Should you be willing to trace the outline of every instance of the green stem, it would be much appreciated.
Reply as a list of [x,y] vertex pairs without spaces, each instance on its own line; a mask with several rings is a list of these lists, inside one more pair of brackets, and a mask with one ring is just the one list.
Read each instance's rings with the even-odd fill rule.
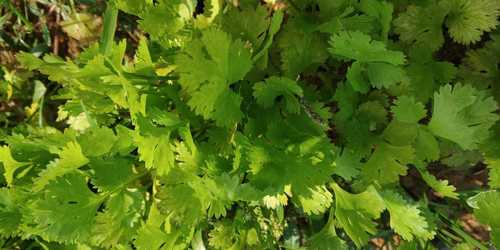
[[117,23],[118,11],[117,7],[115,5],[114,1],[108,1],[108,5],[105,12],[104,19],[104,26],[103,31],[100,42],[100,52],[105,55],[109,53],[111,49],[114,39],[116,28]]
[[42,128],[44,126],[43,121],[43,112],[44,102],[45,96],[42,96],[40,102],[39,101],[40,108],[39,106],[38,123],[39,127]]

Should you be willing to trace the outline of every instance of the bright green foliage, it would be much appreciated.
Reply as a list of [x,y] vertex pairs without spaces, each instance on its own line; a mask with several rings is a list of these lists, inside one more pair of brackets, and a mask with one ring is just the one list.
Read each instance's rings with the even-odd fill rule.
[[443,2],[450,10],[448,18],[447,16],[446,24],[449,30],[451,37],[456,41],[465,44],[476,42],[480,40],[483,33],[493,30],[498,24],[498,18],[500,15],[500,1],[496,0],[451,0]]
[[369,182],[378,182],[381,184],[386,184],[395,182],[399,179],[399,175],[405,175],[407,170],[406,164],[411,163],[415,156],[414,149],[409,146],[394,146],[387,143],[382,143],[375,148],[375,152],[371,155],[369,159],[362,168],[362,176],[364,181]]
[[392,111],[394,115],[394,119],[395,119],[401,122],[412,123],[416,123],[426,116],[426,111],[423,104],[415,101],[413,98],[405,96],[400,96],[392,108]]
[[332,172],[332,152],[328,152],[324,147],[325,141],[320,138],[313,137],[297,145],[291,145],[285,148],[271,147],[260,140],[256,140],[254,145],[245,145],[244,147],[247,152],[247,160],[249,164],[250,179],[250,183],[261,191],[264,199],[268,196],[274,196],[286,193],[292,197],[293,201],[299,204],[303,209],[305,213],[311,213],[318,214],[325,211],[329,207],[332,197],[329,191],[322,186],[328,181],[328,177]]
[[422,177],[428,185],[440,195],[451,198],[456,199],[458,199],[458,194],[454,191],[457,191],[455,187],[449,184],[447,180],[439,180],[434,176],[428,172],[426,171],[422,171],[420,172],[422,176]]
[[376,233],[375,223],[372,220],[379,218],[380,214],[385,208],[384,202],[378,193],[373,187],[369,187],[365,192],[358,194],[350,194],[345,191],[336,184],[331,187],[334,189],[336,197],[336,205],[335,216],[340,226],[342,227],[357,246],[362,246],[367,242],[370,236]]
[[383,42],[372,40],[370,36],[360,32],[341,32],[333,36],[330,41],[331,47],[329,51],[333,55],[355,60],[347,73],[347,79],[352,84],[354,89],[363,93],[367,92],[369,88],[368,83],[377,88],[389,87],[397,83],[405,80],[406,75],[403,69],[397,66],[405,64],[405,58],[404,54],[398,51],[394,51],[388,50]]
[[187,45],[184,53],[179,55],[176,60],[180,77],[180,82],[184,91],[190,95],[190,99],[188,104],[195,112],[207,119],[214,119],[218,125],[231,127],[243,117],[239,107],[241,103],[241,97],[230,89],[230,85],[235,83],[243,78],[250,69],[252,62],[251,63],[250,53],[244,46],[243,42],[240,40],[233,41],[228,34],[216,29],[211,29],[203,31],[200,40],[193,41]]
[[416,99],[423,102],[427,102],[432,97],[434,92],[438,90],[440,85],[449,83],[457,76],[457,68],[452,63],[440,61],[436,61],[432,56],[432,52],[424,48],[415,47],[410,50],[409,56],[410,58],[410,63],[406,69],[410,82],[410,87],[409,85],[410,92]]
[[390,224],[393,229],[406,240],[409,241],[413,240],[415,236],[416,237],[422,239],[432,239],[434,236],[434,232],[429,231],[428,224],[423,216],[420,213],[422,212],[416,206],[409,204],[398,194],[390,191],[387,191],[382,194],[386,207],[389,212],[391,218],[390,220]]
[[11,149],[7,146],[2,146],[4,147],[0,147],[0,161],[3,165],[4,171],[4,177],[8,185],[10,185],[13,183],[14,177],[15,172],[20,168],[29,164],[30,163],[25,163],[16,161],[12,156]]
[[58,177],[62,176],[75,170],[83,166],[88,163],[88,159],[83,155],[79,144],[74,142],[70,142],[63,148],[58,152],[59,158],[56,159],[46,166],[48,167],[40,173],[40,176],[35,183],[32,189],[36,191],[41,191],[50,181],[54,180]]
[[102,201],[100,197],[87,188],[85,177],[77,173],[72,173],[63,178],[59,178],[50,183],[44,191],[40,193],[40,198],[28,206],[32,209],[32,214],[34,221],[37,225],[33,230],[38,231],[45,239],[63,242],[74,242],[82,240],[87,240],[90,235],[92,227],[95,222],[95,215]]
[[469,85],[464,85],[458,84],[455,86],[446,85],[440,88],[439,92],[434,95],[433,115],[428,128],[436,135],[455,142],[460,145],[463,149],[475,149],[482,142],[489,137],[489,130],[494,123],[499,119],[499,115],[492,113],[497,109],[497,105],[492,97],[487,97],[486,93],[475,89]]
[[491,31],[497,26],[500,13],[500,2],[496,0],[489,1],[485,0],[474,1],[472,0],[442,0],[438,1],[425,3],[420,6],[410,5],[402,15],[395,19],[394,23],[396,32],[401,35],[401,39],[408,43],[428,48],[432,50],[437,50],[443,45],[444,41],[442,26],[446,25],[450,35],[455,41],[466,45],[480,40],[483,33]]
[[500,208],[500,193],[497,191],[490,191],[486,192],[482,192],[468,200],[474,209],[474,214],[480,222],[490,226],[491,228],[491,235],[493,244],[496,246],[500,245],[500,220],[497,214]]
[[[104,35],[100,43],[91,45],[73,59],[21,52],[16,59],[42,81],[33,90],[33,102],[46,110],[35,119],[23,118],[0,131],[0,245],[28,241],[32,248],[61,249],[232,249],[369,249],[373,238],[383,238],[387,248],[414,249],[455,248],[473,245],[499,244],[498,195],[494,189],[500,187],[500,126],[498,120],[500,39],[496,30],[499,9],[497,0],[390,1],[386,0],[203,1],[183,0],[110,0],[108,6],[137,17],[138,27],[146,34],[133,44]],[[465,200],[476,194],[469,202],[480,223],[491,226],[492,242],[474,240],[455,222],[462,213],[468,213]],[[474,171],[488,168],[489,181],[476,188],[464,187],[446,173],[475,175]],[[104,25],[107,32],[115,29],[108,19]]]
[[405,61],[404,54],[400,52],[387,50],[386,45],[382,42],[373,40],[367,35],[360,32],[342,32],[333,36],[330,43],[331,47],[330,52],[334,55],[340,56],[361,62],[370,63],[382,62],[394,65],[402,65]]
[[3,187],[0,191],[0,223],[3,227],[0,227],[0,234],[4,236],[12,236],[16,235],[19,231],[19,227],[22,222],[22,214],[17,204],[22,201],[18,199],[16,192],[12,190]]

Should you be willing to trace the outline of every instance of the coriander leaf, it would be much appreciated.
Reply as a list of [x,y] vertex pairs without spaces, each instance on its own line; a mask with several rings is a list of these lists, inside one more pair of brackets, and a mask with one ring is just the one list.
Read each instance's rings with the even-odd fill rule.
[[311,236],[306,243],[307,250],[330,250],[345,249],[346,245],[344,241],[339,237],[337,235],[335,228],[335,220],[334,211],[335,210],[331,209],[328,220],[325,226],[317,233]]
[[91,241],[93,244],[108,248],[119,245],[121,243],[126,246],[132,237],[135,237],[141,218],[143,209],[145,208],[144,199],[141,193],[137,191],[124,191],[111,195],[106,202],[104,211],[97,213],[92,231]]
[[398,194],[392,191],[388,190],[381,193],[386,207],[390,215],[390,225],[404,240],[411,241],[415,238],[423,240],[429,240],[435,237],[434,236],[435,232],[429,230],[428,224],[424,217],[420,215],[421,211],[414,205],[409,204]]
[[135,163],[129,159],[122,157],[109,157],[111,158],[99,159],[92,159],[89,163],[89,165],[93,171],[93,175],[92,182],[100,191],[105,192],[112,192],[121,189],[127,188],[127,183],[135,179],[140,175],[134,173],[133,164]]
[[383,142],[378,145],[374,152],[363,166],[361,171],[362,179],[367,183],[377,182],[382,185],[392,183],[398,181],[400,175],[405,175],[407,170],[406,165],[412,162],[415,156],[415,150],[410,146],[394,146],[384,142]]
[[401,40],[411,45],[418,46],[423,46],[434,51],[440,48],[444,42],[444,38],[442,29],[442,25],[448,12],[447,10],[438,4],[433,4],[425,7],[410,5],[408,8],[394,20],[394,31],[399,34]]
[[19,227],[22,223],[23,214],[21,210],[19,205],[22,201],[18,197],[18,193],[15,189],[1,188],[0,191],[0,236],[5,237],[10,237],[16,235]]
[[258,104],[265,108],[269,108],[273,106],[275,99],[279,97],[283,97],[285,104],[285,109],[290,113],[297,113],[301,111],[301,106],[296,96],[303,97],[303,92],[300,86],[294,81],[290,79],[283,77],[270,77],[263,82],[259,82],[255,84],[253,88],[254,92],[253,94]]
[[140,228],[136,237],[134,244],[135,247],[140,250],[159,249],[163,246],[169,246],[171,245],[166,243],[171,243],[171,238],[163,231],[159,228],[151,225],[146,224]]
[[497,109],[497,105],[493,98],[487,96],[486,92],[478,90],[469,85],[464,85],[458,84],[453,87],[450,85],[446,85],[440,88],[439,92],[434,94],[434,99],[433,114],[429,126],[430,131],[439,136],[457,143],[464,149],[476,149],[478,145],[488,138],[490,134],[489,130],[500,117],[494,113]]
[[224,15],[222,21],[223,29],[232,35],[232,37],[236,37],[240,38],[244,41],[248,41],[252,44],[252,48],[255,50],[259,48],[262,44],[264,40],[266,30],[270,23],[270,19],[268,14],[266,8],[261,5],[257,5],[256,9],[252,8],[245,8],[241,10],[238,8],[233,8],[229,9],[228,13]]
[[405,96],[401,96],[395,101],[395,105],[391,109],[394,115],[395,119],[401,122],[412,123],[417,123],[426,116],[426,111],[424,106],[422,103],[415,101],[415,99],[411,97]]
[[383,138],[391,144],[395,146],[401,146],[412,145],[417,137],[419,129],[418,125],[410,123],[400,122],[394,119],[385,129],[383,133]]
[[343,31],[333,35],[330,41],[330,47],[329,51],[333,55],[355,60],[355,61],[349,69],[347,73],[347,78],[355,90],[365,93],[369,90],[368,83],[377,88],[389,87],[399,82],[406,81],[406,73],[400,65],[405,64],[405,58],[404,54],[398,51],[394,51],[388,50],[383,42],[372,40],[370,36],[358,31],[351,32]]
[[438,160],[440,155],[440,151],[439,144],[436,138],[427,129],[420,127],[418,131],[417,137],[415,143],[415,148],[417,159],[422,160],[433,161]]
[[161,41],[165,47],[176,47],[182,45],[184,40],[187,40],[182,31],[185,30],[192,18],[192,13],[194,12],[195,4],[192,0],[163,0],[157,1],[155,5],[150,1],[146,1],[146,3],[140,3],[134,2],[130,3],[120,0],[118,6],[123,10],[133,14],[139,16],[140,20],[138,21],[140,28],[146,32],[155,40]]
[[356,61],[348,69],[346,77],[348,81],[354,90],[364,94],[368,92],[370,89],[369,81],[365,75],[365,65],[357,61]]
[[[171,214],[176,217],[176,221],[182,225],[193,225],[203,218],[206,210],[209,204],[206,200],[208,196],[208,190],[204,190],[200,188],[195,189],[188,183],[181,183],[167,186],[158,191],[157,198],[161,200],[159,204],[159,210],[166,214]],[[200,185],[199,182],[194,184]]]
[[270,145],[261,140],[254,140],[254,145],[244,145],[245,149],[245,157],[249,164],[250,184],[265,194],[272,196],[279,194],[286,193],[292,196],[293,200],[301,206],[305,213],[310,214],[318,214],[324,212],[329,206],[331,202],[331,194],[321,186],[328,180],[333,168],[332,153],[328,147],[329,143],[322,138],[314,137],[298,145],[290,145],[289,149],[283,150],[278,147]]
[[91,157],[101,156],[110,152],[117,139],[114,133],[110,128],[104,127],[93,127],[86,130],[83,134],[78,137],[78,142],[82,149],[84,155]]
[[83,155],[82,150],[79,144],[75,142],[69,142],[66,146],[60,149],[58,153],[59,157],[48,164],[46,169],[43,170],[35,181],[33,187],[33,191],[40,191],[51,181],[56,179],[56,178],[72,172],[77,169],[85,165],[89,162],[88,158]]
[[500,186],[500,158],[486,158],[486,160],[485,160],[488,165],[489,172],[488,175],[488,185],[493,188],[499,188]]
[[227,210],[232,206],[233,202],[237,200],[236,196],[239,185],[239,179],[235,176],[232,177],[225,173],[223,175],[212,178],[205,178],[203,181],[207,190],[209,190],[211,196],[209,209],[208,210],[208,215],[211,217],[220,218],[227,215]]
[[388,50],[383,42],[373,40],[370,36],[358,31],[348,32],[350,31],[342,31],[332,36],[330,40],[330,48],[329,50],[332,55],[344,57],[365,63],[374,62],[385,62],[397,66],[405,63],[405,57],[402,52],[396,51]]
[[87,240],[91,233],[91,229],[95,222],[95,215],[101,203],[101,197],[94,193],[87,187],[87,183],[84,176],[78,173],[71,173],[61,177],[58,177],[48,185],[41,193],[41,197],[29,205],[29,207],[33,216],[36,230],[46,240],[70,243]]
[[416,48],[412,48],[410,52],[410,63],[406,69],[410,82],[409,88],[412,95],[419,101],[426,103],[433,94],[441,85],[450,83],[455,77],[457,73],[457,68],[451,63],[443,61],[435,61],[431,51],[424,47],[418,47]]
[[335,217],[338,224],[354,242],[358,248],[366,244],[370,237],[376,233],[376,223],[372,220],[379,218],[381,213],[385,208],[384,200],[382,198],[373,186],[369,186],[367,190],[358,194],[351,194],[345,191],[335,183],[331,185],[335,192]]
[[386,1],[368,0],[362,0],[359,6],[360,10],[372,17],[376,18],[380,25],[380,36],[383,40],[387,39],[387,38],[391,25],[394,7],[392,3]]
[[481,40],[481,35],[485,32],[489,32],[494,29],[498,24],[498,18],[500,15],[500,1],[496,0],[445,0],[440,3],[450,9],[449,14],[446,19],[446,24],[453,39],[458,42],[466,45]]
[[500,101],[500,85],[497,83],[500,78],[500,70],[497,66],[500,62],[500,58],[496,55],[500,54],[500,35],[496,34],[490,34],[492,40],[487,42],[484,47],[473,50],[468,50],[465,57],[460,66],[459,76],[467,82],[473,83],[476,88],[483,89],[490,88],[497,102]]
[[488,186],[491,188],[500,188],[500,140],[498,140],[500,133],[500,123],[497,122],[492,129],[492,136],[486,141],[481,145],[480,149],[484,157],[484,161],[487,165],[488,170]]
[[15,160],[12,156],[11,150],[9,146],[1,146],[0,149],[0,163],[2,163],[3,164],[4,172],[3,174],[6,181],[9,186],[13,184],[14,178],[15,171],[22,167],[29,165],[31,163],[25,162],[19,162]]
[[444,197],[448,197],[454,199],[458,199],[458,195],[455,191],[457,190],[454,186],[449,184],[448,180],[438,180],[435,176],[431,174],[426,170],[420,170],[421,175],[424,181],[434,190],[440,195]]
[[164,175],[168,173],[172,169],[174,165],[174,156],[171,144],[169,140],[170,135],[168,134],[162,136],[150,135],[143,135],[136,134],[134,137],[134,141],[138,147],[139,157],[140,160],[144,161],[147,169],[155,169],[159,175]]
[[474,210],[474,214],[478,220],[478,221],[491,227],[491,236],[493,244],[497,247],[500,246],[500,217],[497,215],[500,210],[500,192],[496,191],[485,191],[487,192],[482,192],[468,200],[468,203],[473,205]]
[[397,83],[407,81],[406,71],[402,67],[398,67],[387,63],[382,63],[374,62],[366,65],[366,73],[369,80],[372,86],[378,89],[387,88]]
[[334,173],[340,176],[348,181],[350,181],[355,177],[359,175],[362,164],[360,161],[361,157],[351,150],[345,147],[342,152],[336,157],[335,164]]
[[188,104],[196,114],[202,115],[206,119],[212,119],[216,121],[217,125],[222,126],[231,127],[243,117],[240,108],[241,98],[231,90],[230,86],[243,78],[250,69],[252,65],[250,52],[244,46],[242,40],[232,40],[228,34],[215,28],[211,28],[206,30],[202,31],[201,38],[195,39],[187,44],[183,52],[176,57],[176,62],[178,66],[177,71],[180,75],[180,83],[183,89],[190,97]]
[[328,55],[326,50],[327,44],[318,33],[305,31],[300,28],[300,20],[296,20],[296,18],[291,18],[284,26],[278,37],[278,46],[281,50],[281,60],[282,64],[281,67],[284,71],[284,75],[292,79],[296,79],[298,75],[317,66],[322,63],[327,59]]

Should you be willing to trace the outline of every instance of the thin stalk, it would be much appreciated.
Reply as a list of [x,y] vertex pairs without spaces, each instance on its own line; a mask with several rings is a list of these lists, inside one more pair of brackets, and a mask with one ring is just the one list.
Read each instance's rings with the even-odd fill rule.
[[100,42],[100,52],[105,55],[109,53],[111,49],[111,47],[114,41],[114,38],[116,29],[118,13],[118,10],[113,1],[108,1],[108,3],[104,16],[104,24],[103,31]]
[[43,112],[44,102],[45,96],[42,96],[40,102],[39,101],[40,108],[39,106],[38,123],[39,127],[42,128],[44,126],[43,121]]

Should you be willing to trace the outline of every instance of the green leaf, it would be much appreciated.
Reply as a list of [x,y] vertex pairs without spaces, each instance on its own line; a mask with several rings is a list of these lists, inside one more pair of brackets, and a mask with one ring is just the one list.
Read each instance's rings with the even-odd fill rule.
[[[283,150],[277,147],[269,145],[261,140],[256,140],[254,145],[245,145],[245,158],[249,162],[250,184],[264,193],[270,196],[286,193],[292,196],[293,200],[301,206],[305,213],[310,214],[318,214],[324,212],[330,205],[332,196],[322,185],[328,181],[328,177],[332,172],[333,166],[332,155],[322,138],[314,138],[314,137],[298,145],[291,145],[287,150]],[[320,150],[323,155],[316,155],[314,150]]]
[[399,175],[405,175],[407,171],[406,165],[412,162],[415,157],[415,150],[410,146],[394,146],[384,142],[378,144],[374,152],[363,166],[361,171],[362,179],[368,183],[377,182],[382,185],[393,183],[399,180]]
[[391,144],[395,146],[401,146],[412,145],[417,137],[419,130],[418,125],[414,124],[395,121],[393,120],[385,129],[383,133],[383,138]]
[[415,101],[415,99],[411,97],[405,96],[401,96],[395,101],[394,105],[391,109],[394,115],[395,119],[401,122],[412,123],[417,123],[426,116],[426,111],[424,106],[422,103]]
[[496,0],[446,0],[441,3],[451,10],[446,20],[446,24],[452,38],[458,42],[466,45],[481,40],[481,35],[486,32],[489,32],[495,29],[498,24],[498,18],[500,15],[500,1]]
[[330,53],[335,56],[339,56],[355,60],[364,63],[382,62],[391,64],[397,66],[405,63],[405,57],[402,52],[396,51],[388,50],[383,42],[373,40],[370,36],[358,31],[350,32],[344,31],[332,36],[330,42]]
[[82,150],[79,144],[75,142],[70,142],[58,152],[59,157],[48,164],[46,169],[43,170],[35,181],[33,186],[33,190],[38,192],[42,190],[49,182],[54,180],[58,177],[63,176],[69,173],[73,172],[79,168],[85,165],[90,161],[83,155]]
[[370,36],[358,31],[351,32],[343,31],[333,35],[330,41],[331,48],[329,50],[332,55],[355,60],[355,61],[349,69],[347,73],[347,78],[353,85],[355,90],[365,93],[369,90],[367,83],[369,83],[374,87],[378,88],[389,87],[399,82],[406,81],[406,74],[403,68],[398,67],[406,62],[404,54],[398,51],[388,50],[383,42],[373,40]]
[[449,11],[438,4],[430,4],[429,6],[421,7],[422,6],[409,5],[406,10],[406,11],[399,15],[394,21],[394,31],[400,35],[399,38],[407,44],[419,47],[422,46],[434,51],[440,48],[444,42],[444,38],[442,29],[442,25],[448,12]]
[[263,82],[259,82],[255,84],[253,88],[254,92],[253,94],[258,104],[265,108],[269,108],[274,105],[275,101],[278,97],[283,97],[285,103],[285,107],[288,113],[297,113],[301,111],[301,106],[297,97],[303,97],[303,92],[300,86],[294,81],[290,79],[282,77],[270,77]]
[[336,198],[335,213],[335,217],[338,224],[354,242],[357,247],[359,248],[367,243],[371,236],[376,233],[376,223],[372,220],[379,218],[381,213],[385,207],[384,201],[375,189],[375,188],[371,186],[364,192],[357,194],[351,194],[345,191],[335,183],[330,186],[334,189]]
[[309,238],[306,244],[308,250],[331,250],[344,249],[347,247],[344,241],[339,237],[337,235],[335,228],[335,221],[334,210],[332,209],[329,214],[329,218],[326,224],[320,231]]
[[415,142],[415,149],[417,158],[421,160],[433,161],[438,160],[440,155],[440,151],[439,144],[436,138],[426,129],[420,128]]
[[97,213],[92,230],[91,242],[96,245],[109,248],[120,244],[127,245],[136,234],[142,215],[145,206],[143,197],[141,193],[137,191],[123,191],[111,196],[105,204],[105,208],[103,212]]
[[176,57],[176,61],[178,65],[177,71],[180,73],[180,83],[184,91],[190,95],[188,105],[193,109],[195,113],[201,115],[206,119],[214,119],[219,126],[231,127],[243,117],[240,108],[241,98],[231,90],[230,86],[240,80],[242,80],[250,69],[252,64],[250,52],[244,46],[242,40],[232,40],[228,34],[215,28],[211,28],[203,31],[201,37],[192,41],[185,47],[184,52]]
[[420,213],[422,212],[414,205],[409,204],[398,194],[391,191],[384,191],[382,195],[385,205],[390,215],[390,225],[394,230],[397,233],[402,236],[402,238],[408,241],[411,241],[415,238],[427,241],[435,237],[434,236],[435,232],[429,230],[429,226],[424,217]]
[[473,50],[468,50],[465,57],[460,66],[459,76],[466,82],[473,83],[475,87],[482,89],[485,88],[490,88],[497,102],[500,100],[500,87],[497,83],[500,74],[500,70],[497,66],[500,62],[500,58],[497,56],[500,52],[500,35],[491,34],[490,36],[492,40],[488,42],[481,48]]
[[95,222],[95,215],[101,203],[102,198],[95,194],[87,187],[87,183],[84,176],[78,173],[71,173],[59,178],[52,182],[42,191],[40,199],[35,200],[29,207],[34,220],[36,232],[46,240],[70,243],[87,240],[90,236],[91,230]]
[[20,199],[18,199],[18,194],[16,190],[12,189],[5,188],[1,188],[0,191],[0,235],[4,237],[10,237],[15,235],[19,232],[19,228],[22,223],[23,214],[20,209],[19,204],[23,201]]
[[474,210],[474,214],[478,220],[478,221],[491,227],[491,240],[496,247],[500,247],[500,219],[497,215],[498,211],[500,211],[500,193],[497,191],[485,191],[487,192],[482,192],[468,200],[468,203],[473,205]]
[[366,93],[370,90],[370,86],[369,81],[364,73],[365,73],[366,69],[362,63],[356,61],[348,69],[346,77],[348,81],[354,90],[362,93]]
[[281,67],[284,72],[284,76],[294,79],[303,72],[313,69],[325,61],[328,57],[327,50],[327,44],[318,33],[305,32],[298,27],[300,21],[294,18],[289,20],[284,26],[278,37],[278,46],[281,50]]
[[134,141],[138,147],[139,157],[140,160],[145,162],[146,169],[155,169],[159,175],[165,175],[173,168],[174,164],[174,155],[168,134],[162,136],[152,135],[146,135],[144,136],[137,134],[134,137]]
[[86,130],[82,135],[78,137],[78,142],[82,149],[84,155],[91,157],[96,157],[104,155],[110,152],[115,143],[116,143],[117,139],[112,129],[105,127],[94,127]]
[[177,36],[182,39],[181,31],[185,28],[186,24],[192,19],[192,15],[194,8],[193,2],[189,0],[183,1],[178,1],[160,0],[155,4],[151,1],[146,1],[146,3],[141,3],[133,2],[132,5],[127,4],[117,5],[124,9],[133,12],[140,17],[139,24],[142,30],[151,35],[153,39],[163,41],[168,40],[164,43],[168,47],[181,45],[179,42],[172,38]]
[[15,160],[12,156],[11,150],[9,146],[1,146],[0,149],[0,162],[3,164],[4,172],[3,174],[6,181],[9,186],[13,184],[16,170],[25,166],[29,165],[31,163],[25,162],[19,162]]
[[337,155],[335,162],[335,166],[334,173],[349,181],[358,176],[363,163],[360,162],[360,156],[348,148],[344,148],[341,154]]
[[265,36],[263,34],[269,26],[270,22],[270,19],[266,9],[261,5],[257,5],[256,9],[250,8],[245,8],[241,10],[238,8],[231,8],[226,15],[223,16],[222,22],[224,30],[231,34],[232,37],[239,38],[244,41],[249,41],[254,49],[258,49],[262,44],[264,40]]
[[469,85],[464,85],[458,84],[453,87],[449,85],[442,86],[439,92],[434,94],[433,114],[429,126],[430,131],[439,136],[457,143],[464,149],[476,149],[480,143],[487,139],[490,135],[489,129],[500,117],[500,116],[494,113],[497,109],[497,104],[492,97],[488,97],[486,92],[478,90]]
[[387,63],[377,63],[373,62],[375,63],[370,63],[366,65],[366,70],[367,76],[372,86],[378,89],[387,88],[401,82],[407,81],[406,73],[404,69]]
[[381,27],[380,30],[381,38],[385,40],[387,38],[391,25],[394,7],[392,3],[386,1],[368,0],[362,0],[359,7],[361,11],[362,11],[368,15],[373,17],[377,19]]
[[431,174],[426,170],[420,170],[421,175],[424,181],[434,190],[440,195],[444,197],[448,197],[454,199],[458,199],[458,195],[455,191],[457,190],[454,186],[449,184],[448,180],[438,180],[435,176]]
[[411,93],[417,100],[425,103],[432,97],[433,93],[439,89],[439,86],[450,83],[456,76],[457,72],[457,68],[451,63],[442,61],[436,61],[433,59],[432,52],[425,47],[417,47],[411,49],[410,56],[410,63],[406,69],[410,82],[409,88]]
[[127,188],[127,184],[133,180],[137,179],[140,175],[136,174],[133,169],[134,163],[131,159],[120,157],[111,157],[104,159],[92,159],[89,164],[89,165],[94,172],[93,174],[92,183],[101,191],[108,192],[112,192],[118,190]]

